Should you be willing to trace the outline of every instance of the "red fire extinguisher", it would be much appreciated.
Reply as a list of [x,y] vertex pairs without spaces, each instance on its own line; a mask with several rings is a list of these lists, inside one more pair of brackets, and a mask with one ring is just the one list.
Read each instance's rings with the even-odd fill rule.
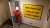
[[17,0],[16,2],[16,7],[15,5],[16,9],[15,15],[16,17],[16,21],[17,23],[21,23],[22,19],[21,21],[21,15],[20,8],[18,4],[19,4]]

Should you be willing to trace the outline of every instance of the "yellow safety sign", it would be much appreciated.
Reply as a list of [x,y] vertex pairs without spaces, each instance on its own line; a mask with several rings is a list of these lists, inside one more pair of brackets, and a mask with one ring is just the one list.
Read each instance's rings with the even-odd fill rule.
[[42,15],[42,6],[38,5],[34,5],[28,4],[24,4],[23,8],[24,16],[25,17],[32,19],[40,20],[40,19]]

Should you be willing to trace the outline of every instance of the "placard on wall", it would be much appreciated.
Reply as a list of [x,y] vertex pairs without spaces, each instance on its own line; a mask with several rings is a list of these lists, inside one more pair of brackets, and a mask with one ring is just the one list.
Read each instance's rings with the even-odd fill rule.
[[24,16],[24,17],[35,20],[40,20],[42,15],[43,6],[41,5],[36,5],[28,4],[24,4],[23,8]]

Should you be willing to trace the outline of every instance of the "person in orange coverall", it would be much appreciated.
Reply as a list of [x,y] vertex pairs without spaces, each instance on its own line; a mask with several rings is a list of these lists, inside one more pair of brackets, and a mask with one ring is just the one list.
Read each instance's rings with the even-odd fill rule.
[[21,14],[20,10],[16,10],[15,17],[16,15],[16,22],[18,23],[22,23],[21,20],[22,22],[21,18]]

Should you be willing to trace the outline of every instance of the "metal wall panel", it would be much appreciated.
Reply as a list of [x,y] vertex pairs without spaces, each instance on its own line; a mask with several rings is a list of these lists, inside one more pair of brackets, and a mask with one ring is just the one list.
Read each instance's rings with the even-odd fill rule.
[[10,19],[10,12],[8,2],[8,0],[0,0],[1,1],[0,4],[0,26],[7,20],[8,20],[9,17]]

